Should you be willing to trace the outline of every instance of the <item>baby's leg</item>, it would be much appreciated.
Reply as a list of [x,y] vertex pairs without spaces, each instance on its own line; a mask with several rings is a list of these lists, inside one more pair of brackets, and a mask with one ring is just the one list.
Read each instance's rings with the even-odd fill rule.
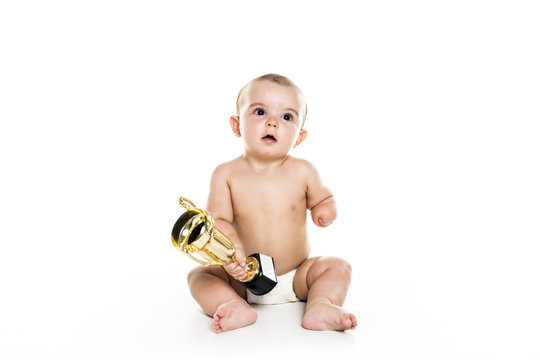
[[354,329],[357,325],[357,321],[354,315],[341,308],[345,300],[351,277],[351,268],[349,264],[343,260],[338,258],[323,257],[307,259],[298,270],[294,282],[296,295],[301,299],[307,299],[306,308],[302,322],[302,326],[311,330],[345,330]]
[[230,284],[229,277],[223,268],[219,267],[198,267],[191,271],[188,276],[188,282],[191,293],[193,297],[201,307],[206,314],[213,317],[214,321],[214,331],[218,333],[231,330],[253,324],[256,320],[257,314],[239,294],[240,290],[236,291]]

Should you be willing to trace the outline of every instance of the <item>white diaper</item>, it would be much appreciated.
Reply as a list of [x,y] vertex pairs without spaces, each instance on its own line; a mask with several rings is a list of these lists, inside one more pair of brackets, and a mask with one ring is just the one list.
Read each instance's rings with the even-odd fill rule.
[[247,293],[247,302],[254,304],[280,304],[292,302],[296,302],[301,301],[297,297],[294,291],[293,286],[293,282],[295,274],[297,269],[295,269],[281,276],[277,276],[277,284],[269,293],[262,295],[255,295],[248,290]]

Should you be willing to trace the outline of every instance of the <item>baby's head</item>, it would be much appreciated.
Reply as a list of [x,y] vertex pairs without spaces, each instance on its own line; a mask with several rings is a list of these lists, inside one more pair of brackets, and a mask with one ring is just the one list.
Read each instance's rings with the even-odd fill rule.
[[307,114],[307,104],[304,96],[300,88],[293,82],[288,78],[282,75],[270,73],[258,77],[252,80],[242,87],[238,94],[237,98],[236,105],[237,116],[240,116],[240,109],[246,99],[244,95],[252,84],[256,82],[265,81],[269,81],[280,85],[285,87],[289,87],[297,92],[298,96],[303,103],[302,113],[300,116],[302,123],[301,128],[303,129],[305,121]]
[[251,81],[240,90],[237,99],[237,115],[231,117],[230,122],[231,127],[236,136],[244,138],[245,152],[266,159],[280,158],[287,155],[290,149],[300,144],[306,137],[307,131],[303,128],[307,112],[307,105],[301,90],[290,80],[283,76],[275,74],[266,74]]

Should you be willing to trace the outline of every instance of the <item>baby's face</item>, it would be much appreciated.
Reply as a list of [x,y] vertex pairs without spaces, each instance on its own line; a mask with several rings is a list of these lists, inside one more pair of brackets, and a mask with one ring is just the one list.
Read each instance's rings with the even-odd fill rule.
[[286,156],[292,147],[300,143],[303,137],[299,137],[301,130],[302,122],[305,115],[306,107],[303,95],[294,86],[286,86],[266,80],[252,82],[244,91],[239,108],[239,130],[236,134],[243,137],[246,152],[259,157],[268,158],[275,158]]

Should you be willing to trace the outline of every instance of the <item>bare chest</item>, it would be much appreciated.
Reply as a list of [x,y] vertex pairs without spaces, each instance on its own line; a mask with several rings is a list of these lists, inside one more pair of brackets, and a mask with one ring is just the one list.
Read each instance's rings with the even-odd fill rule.
[[230,186],[235,217],[250,218],[264,217],[268,221],[283,215],[289,216],[292,214],[305,214],[306,210],[306,188],[304,183],[299,179],[292,176],[273,177],[257,176],[245,176],[232,179]]

